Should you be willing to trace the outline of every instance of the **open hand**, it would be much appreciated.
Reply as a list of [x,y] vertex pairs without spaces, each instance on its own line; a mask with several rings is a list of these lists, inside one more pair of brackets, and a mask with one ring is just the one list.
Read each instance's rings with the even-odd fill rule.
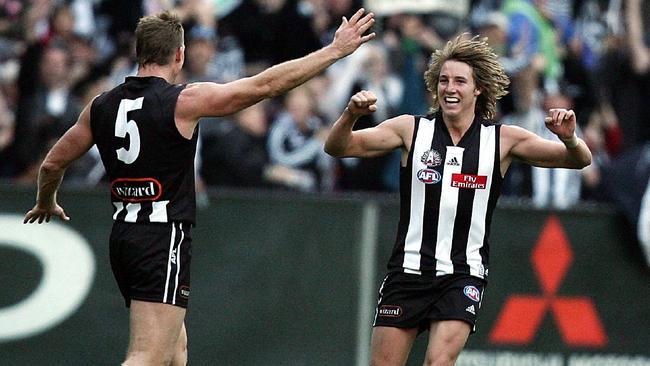
[[44,221],[49,223],[51,216],[56,216],[60,217],[63,221],[69,221],[70,219],[65,213],[63,209],[59,205],[55,203],[52,207],[41,207],[39,204],[35,205],[33,209],[26,213],[23,223],[33,223],[37,220],[40,225]]
[[356,50],[362,44],[367,42],[377,36],[374,32],[367,35],[363,35],[375,22],[373,13],[369,13],[364,16],[365,9],[361,8],[348,20],[344,17],[342,18],[342,22],[336,32],[331,45],[341,52],[341,57],[347,56]]

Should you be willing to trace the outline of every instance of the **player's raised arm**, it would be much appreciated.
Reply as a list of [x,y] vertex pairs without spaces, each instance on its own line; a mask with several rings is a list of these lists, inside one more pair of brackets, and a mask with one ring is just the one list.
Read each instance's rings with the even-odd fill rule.
[[325,143],[325,151],[335,157],[370,157],[382,155],[405,145],[403,129],[413,117],[404,115],[387,120],[374,127],[356,131],[352,131],[354,125],[359,117],[373,113],[376,109],[377,98],[372,92],[363,90],[353,95],[343,113],[334,124]]
[[576,136],[576,116],[572,110],[558,109],[551,109],[545,119],[546,127],[557,136],[561,142],[547,140],[531,132],[515,126],[502,126],[502,136],[510,148],[509,153],[512,157],[522,160],[535,166],[557,168],[582,168],[591,164],[591,153],[585,142]]
[[274,66],[256,75],[224,84],[210,83],[198,83],[189,85],[181,94],[179,98],[177,116],[189,120],[194,121],[203,116],[212,116],[227,115],[238,111],[258,102],[263,99],[277,96],[303,83],[313,77],[338,60],[352,53],[362,45],[375,37],[375,33],[364,35],[374,23],[374,13],[364,14],[366,10],[360,9],[348,20],[344,17],[331,44],[301,58],[285,62]]

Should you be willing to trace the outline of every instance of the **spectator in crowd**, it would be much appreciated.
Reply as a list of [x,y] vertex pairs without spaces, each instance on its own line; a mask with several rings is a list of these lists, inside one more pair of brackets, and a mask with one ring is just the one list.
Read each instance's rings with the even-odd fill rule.
[[244,51],[245,59],[247,67],[246,74],[252,74],[270,65],[294,58],[316,50],[322,45],[312,26],[310,15],[301,9],[301,1],[293,0],[255,0],[251,1],[242,1],[241,4],[219,22],[219,33],[225,35],[231,35],[236,38]]
[[[425,70],[429,54],[465,26],[461,20],[467,19],[473,33],[487,37],[512,81],[509,96],[500,101],[497,112],[502,121],[529,128],[549,98],[559,98],[571,104],[580,118],[578,124],[594,154],[594,164],[581,175],[585,179],[581,196],[588,199],[606,199],[597,191],[598,165],[608,163],[627,150],[648,140],[648,112],[643,103],[650,95],[650,46],[650,3],[639,0],[471,0],[470,14],[452,19],[443,13],[391,12],[375,25],[381,36],[370,49],[383,49],[388,61],[379,68],[363,65],[366,61],[361,52],[341,61],[307,85],[319,102],[314,114],[333,119],[340,103],[333,95],[344,100],[360,87],[382,92],[377,79],[389,84],[378,108],[388,115],[428,112],[429,101],[421,74]],[[211,0],[8,0],[0,2],[0,73],[5,111],[0,134],[0,177],[29,179],[24,154],[28,141],[40,141],[44,132],[28,125],[36,92],[42,90],[39,67],[45,51],[54,46],[67,49],[67,89],[85,90],[90,79],[103,79],[102,88],[113,87],[136,71],[132,30],[140,16],[171,8],[181,16],[187,31],[186,68],[182,81],[205,80],[227,82],[298,54],[303,54],[330,42],[342,16],[348,16],[363,4],[363,0],[266,0],[215,2]],[[343,159],[336,161],[335,176],[325,179],[340,190],[394,190],[395,170],[382,168],[395,165],[392,161],[375,164],[375,170],[361,166],[372,162]],[[505,196],[534,198],[543,186],[529,167],[513,164],[503,190]],[[272,119],[282,107],[281,101],[275,99],[264,107]],[[93,173],[80,174],[81,181],[98,182],[101,171],[90,168]],[[372,173],[355,175],[366,180],[352,180],[351,171]],[[369,119],[354,128],[375,124]],[[205,128],[200,135],[215,132]]]
[[228,40],[224,47],[220,49],[216,48],[218,43],[223,44],[223,40],[218,40],[215,28],[200,24],[196,24],[191,27],[186,36],[186,53],[187,61],[183,77],[187,82],[204,81],[227,82],[239,79],[244,76],[243,52],[236,45],[236,41],[232,38]]
[[8,148],[13,140],[14,134],[14,115],[11,109],[8,108],[4,94],[0,91],[0,178],[6,177],[10,175],[9,156],[9,150]]
[[18,117],[16,121],[15,138],[12,152],[18,171],[18,182],[27,184],[35,182],[38,168],[46,152],[51,146],[69,127],[73,125],[80,110],[79,104],[71,94],[71,86],[68,78],[70,73],[70,56],[67,49],[53,44],[44,51],[39,67],[39,79],[31,94],[23,99],[19,106]]
[[268,114],[269,102],[263,101],[237,113],[223,121],[210,126],[207,132],[202,134],[202,166],[200,174],[206,184],[210,186],[238,188],[266,188],[283,187],[293,189],[300,189],[304,175],[303,171],[286,166],[271,163],[267,149],[268,126],[270,118]]
[[261,187],[265,186],[264,172],[269,160],[266,148],[266,140],[268,129],[268,118],[266,108],[267,102],[261,102],[209,126],[205,124],[202,132],[201,165],[200,175],[207,185],[214,186],[241,187]]
[[268,139],[268,149],[271,163],[301,171],[301,178],[299,184],[295,185],[299,190],[312,192],[332,190],[332,177],[331,173],[332,161],[323,151],[323,147],[326,130],[322,120],[315,112],[315,102],[307,86],[302,86],[293,90],[287,94],[283,107],[279,112],[272,124]]
[[[328,89],[322,107],[329,120],[335,120],[339,112],[345,105],[351,96],[362,90],[375,90],[383,102],[379,105],[375,114],[362,117],[355,126],[355,130],[375,126],[378,122],[396,115],[401,105],[404,86],[401,80],[392,72],[386,48],[379,42],[368,44],[361,52],[354,54],[338,67],[333,69],[329,76],[331,80],[337,80]],[[336,188],[340,190],[373,191],[397,191],[399,172],[398,168],[399,154],[392,154],[370,159],[347,158],[338,160],[337,167]]]
[[330,43],[337,28],[338,21],[344,16],[348,17],[353,14],[355,10],[363,6],[363,1],[359,0],[312,0],[304,3],[309,4],[309,13],[312,20],[312,27],[318,36],[322,45]]
[[433,50],[443,44],[443,40],[431,27],[427,26],[421,16],[417,14],[396,14],[389,17],[386,21],[387,28],[384,33],[383,41],[390,51],[390,57],[393,62],[394,69],[402,80],[403,84],[408,86],[404,90],[400,107],[398,113],[426,113],[429,107],[427,92],[421,76],[426,68],[428,57]]
[[628,28],[627,37],[628,45],[630,49],[631,63],[634,79],[635,94],[638,95],[639,104],[630,106],[633,108],[637,108],[635,117],[636,125],[631,127],[630,131],[632,143],[637,144],[644,142],[650,141],[650,111],[647,107],[647,101],[650,100],[650,5],[647,1],[635,0],[630,0],[626,2],[627,7],[625,15]]
[[[550,207],[557,209],[566,209],[571,207],[577,203],[581,196],[581,170],[558,168],[543,168],[531,166],[532,198],[533,204],[539,208]],[[549,96],[544,100],[544,110],[548,110],[551,108],[559,108],[572,110],[574,106],[570,98],[564,95],[558,94],[557,95]],[[544,138],[549,139],[553,139],[554,135],[544,127],[537,126],[532,131]],[[581,136],[579,129],[576,129],[577,135]]]

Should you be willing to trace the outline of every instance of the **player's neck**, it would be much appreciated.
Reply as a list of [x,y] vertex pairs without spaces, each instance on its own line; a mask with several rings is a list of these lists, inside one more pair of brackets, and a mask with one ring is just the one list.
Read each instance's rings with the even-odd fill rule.
[[174,73],[172,69],[169,65],[162,66],[157,64],[148,64],[143,66],[139,66],[138,71],[136,76],[141,77],[148,77],[152,76],[159,77],[165,79],[169,83],[173,83],[175,79]]
[[474,118],[474,113],[469,114],[465,115],[448,115],[443,112],[443,120],[452,139],[455,145],[457,144],[465,133],[471,126],[473,122]]

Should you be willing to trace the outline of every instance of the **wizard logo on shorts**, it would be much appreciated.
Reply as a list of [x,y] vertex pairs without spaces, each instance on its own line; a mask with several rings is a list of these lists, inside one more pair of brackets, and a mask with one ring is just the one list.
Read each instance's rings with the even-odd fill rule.
[[401,307],[396,305],[382,305],[378,310],[378,315],[384,317],[392,317],[396,318],[401,316],[403,312]]

